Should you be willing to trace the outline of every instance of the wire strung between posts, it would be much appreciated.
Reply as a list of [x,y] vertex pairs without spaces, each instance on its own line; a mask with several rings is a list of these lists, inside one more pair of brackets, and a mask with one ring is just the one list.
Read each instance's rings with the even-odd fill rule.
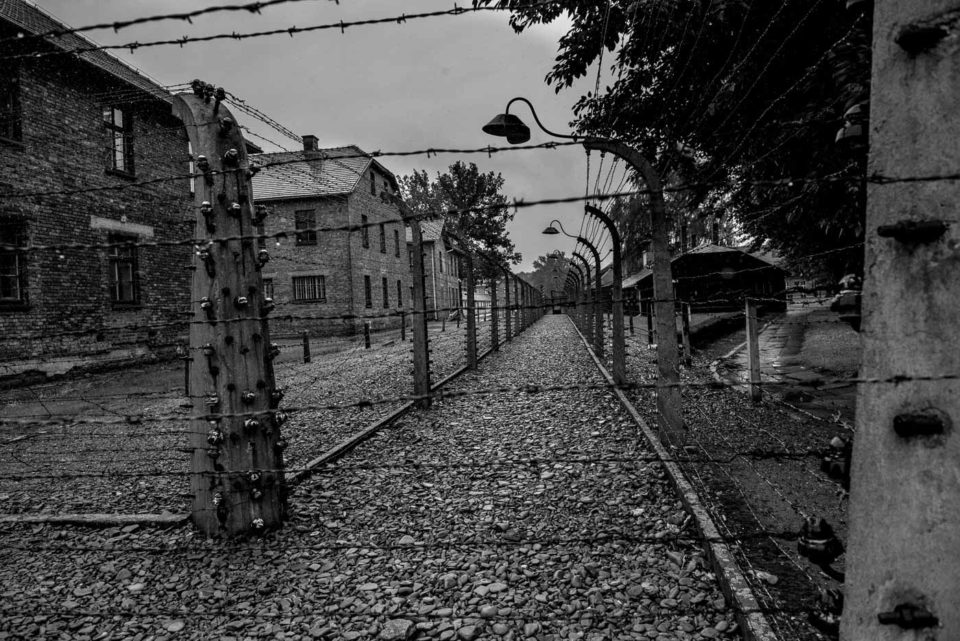
[[[713,381],[683,381],[674,383],[574,384],[507,386],[451,391],[440,389],[424,394],[359,400],[354,402],[304,406],[226,414],[181,415],[157,415],[129,414],[105,417],[83,417],[59,420],[21,420],[14,418],[0,418],[0,424],[16,425],[113,424],[137,424],[149,422],[204,421],[258,417],[273,415],[278,412],[293,413],[300,411],[334,411],[355,408],[369,408],[374,406],[408,401],[412,402],[428,400],[440,401],[468,397],[516,393],[532,395],[556,392],[581,391],[611,391],[617,389],[624,391],[651,390],[674,388],[707,388],[711,389],[742,388],[745,383],[729,383]],[[899,374],[886,377],[867,377],[833,378],[791,381],[761,381],[750,384],[757,386],[768,387],[796,386],[817,389],[831,384],[886,385],[899,385],[910,382],[935,382],[960,380],[960,373],[917,375]]]
[[[162,46],[176,45],[182,47],[187,44],[226,40],[240,41],[271,36],[287,35],[292,37],[298,34],[338,30],[343,34],[347,28],[361,26],[387,24],[401,25],[407,21],[446,16],[458,16],[465,13],[482,12],[495,12],[508,10],[497,6],[477,6],[466,8],[455,5],[452,9],[406,14],[397,16],[320,24],[303,27],[292,27],[242,33],[236,32],[215,34],[204,36],[185,36],[181,38],[141,42],[135,41],[121,44],[107,45],[93,45],[60,50],[0,56],[0,60],[27,59],[34,59],[52,56],[77,55],[99,51],[126,50],[132,53],[140,49]],[[561,4],[561,0],[544,0],[529,5],[533,8]]]
[[65,28],[58,28],[34,34],[22,34],[0,39],[0,44],[11,42],[23,42],[48,38],[60,38],[67,35],[78,34],[87,31],[110,29],[116,32],[129,27],[146,23],[173,20],[178,20],[192,23],[192,18],[215,13],[245,11],[258,14],[263,9],[278,5],[297,3],[316,0],[259,0],[252,2],[247,2],[238,4],[214,6],[187,12],[160,14],[119,21],[97,23],[81,27]]

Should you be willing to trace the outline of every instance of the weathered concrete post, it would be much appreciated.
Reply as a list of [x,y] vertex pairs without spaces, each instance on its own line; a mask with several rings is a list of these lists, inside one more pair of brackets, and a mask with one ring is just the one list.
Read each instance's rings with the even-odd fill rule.
[[510,342],[512,339],[512,319],[511,298],[510,294],[511,286],[511,274],[508,268],[502,267],[504,274],[504,307],[505,329],[505,342]]
[[417,401],[417,405],[422,408],[431,406],[429,396],[431,389],[430,379],[429,340],[427,328],[427,312],[424,261],[421,229],[419,220],[416,216],[408,215],[406,221],[411,230],[413,259],[412,273],[413,289],[413,314],[412,321],[413,349],[413,394],[423,399]]
[[490,277],[490,296],[491,318],[491,349],[495,351],[499,350],[499,316],[497,294],[497,279],[494,277]]
[[751,398],[755,403],[760,401],[762,397],[760,382],[760,361],[757,319],[757,310],[756,301],[748,298],[745,303],[746,337],[748,360],[749,389]]
[[[957,432],[960,427],[960,297],[956,286],[960,278],[958,209],[960,182],[953,180],[885,181],[879,178],[868,184],[867,197],[861,369],[856,412],[857,429],[853,450],[845,599],[840,637],[846,641],[960,640],[960,439]],[[869,176],[913,178],[954,174],[960,166],[960,54],[956,3],[943,0],[876,0],[874,4]],[[896,377],[905,377],[895,383],[876,382]]]
[[190,326],[190,347],[195,361],[191,369],[192,417],[190,424],[192,512],[193,522],[204,534],[233,536],[279,528],[287,510],[280,428],[287,416],[277,410],[282,394],[276,387],[272,362],[278,348],[270,342],[267,316],[274,302],[264,297],[260,268],[270,257],[254,243],[256,216],[250,179],[255,170],[249,166],[244,140],[238,124],[222,102],[225,91],[194,80],[194,95],[180,94],[173,97],[173,112],[184,124],[201,173],[196,182],[196,236],[203,239],[197,247],[191,297],[195,322]]
[[691,312],[689,303],[682,303],[680,312],[681,316],[681,331],[683,351],[683,363],[688,367],[692,365],[692,350],[690,336],[690,319]]

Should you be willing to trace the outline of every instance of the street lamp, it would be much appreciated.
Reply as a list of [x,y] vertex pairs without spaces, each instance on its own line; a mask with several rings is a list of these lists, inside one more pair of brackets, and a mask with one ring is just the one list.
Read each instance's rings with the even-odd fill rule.
[[665,202],[659,176],[644,156],[621,141],[554,133],[543,126],[529,100],[517,96],[509,101],[505,111],[482,128],[486,133],[506,138],[510,144],[524,143],[530,139],[530,129],[521,119],[509,113],[510,106],[517,101],[527,104],[539,128],[552,137],[583,141],[584,149],[608,152],[622,159],[640,175],[645,184],[650,203],[652,250],[654,261],[654,303],[658,334],[657,361],[658,365],[657,402],[659,426],[676,445],[682,433],[681,428],[678,350],[676,334],[675,303],[671,285],[672,279]]
[[[601,261],[599,252],[595,246],[586,239],[581,236],[567,233],[560,222],[554,219],[542,233],[546,235],[554,235],[561,234],[575,239],[589,249],[593,255],[595,263],[594,278],[595,285],[594,298],[594,321],[593,340],[595,352],[598,357],[603,357],[604,340],[602,312],[599,307],[601,294]],[[559,231],[554,225],[558,225]]]

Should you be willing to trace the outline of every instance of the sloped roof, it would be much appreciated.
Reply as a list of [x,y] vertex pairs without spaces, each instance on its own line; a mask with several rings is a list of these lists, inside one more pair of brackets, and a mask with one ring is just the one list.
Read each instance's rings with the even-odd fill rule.
[[[720,246],[708,243],[690,250],[685,253],[674,256],[671,260],[671,265],[684,257],[692,255],[721,254],[729,253],[734,254],[742,254],[775,268],[782,269],[781,267],[765,256],[752,253],[736,247]],[[653,273],[650,268],[645,268],[635,273],[626,276],[623,281],[623,288],[636,286],[640,282],[651,277]],[[605,281],[604,286],[609,285]]]
[[[436,219],[421,219],[420,224],[422,238],[422,242],[437,242],[442,238],[444,223],[442,218]],[[406,229],[406,242],[412,242],[412,232],[408,226]]]
[[[352,194],[355,190],[364,174],[374,160],[356,146],[321,149],[316,151],[302,151],[256,154],[251,157],[259,162],[263,169],[253,178],[254,195],[258,201],[266,200],[321,197]],[[386,174],[392,176],[387,170],[379,167]]]
[[[162,86],[151,80],[130,66],[104,51],[97,50],[75,54],[78,58],[139,89],[159,99],[170,102],[172,97]],[[36,34],[69,28],[35,5],[24,0],[0,0],[0,19],[7,22],[29,34]],[[97,44],[79,34],[66,34],[59,37],[45,37],[45,41],[62,50],[71,51],[88,48]]]

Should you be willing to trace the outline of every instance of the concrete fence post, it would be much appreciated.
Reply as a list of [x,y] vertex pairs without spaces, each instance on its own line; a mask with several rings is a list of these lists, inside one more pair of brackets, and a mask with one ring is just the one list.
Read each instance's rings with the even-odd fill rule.
[[845,640],[960,640],[960,433],[960,296],[956,295],[960,274],[959,182],[954,178],[960,165],[960,60],[957,3],[943,0],[875,0],[873,7],[873,55],[871,80],[868,176],[904,178],[900,180],[871,179],[866,185],[865,270],[861,344],[863,348],[857,392],[856,431],[853,448],[845,595],[840,637]]

